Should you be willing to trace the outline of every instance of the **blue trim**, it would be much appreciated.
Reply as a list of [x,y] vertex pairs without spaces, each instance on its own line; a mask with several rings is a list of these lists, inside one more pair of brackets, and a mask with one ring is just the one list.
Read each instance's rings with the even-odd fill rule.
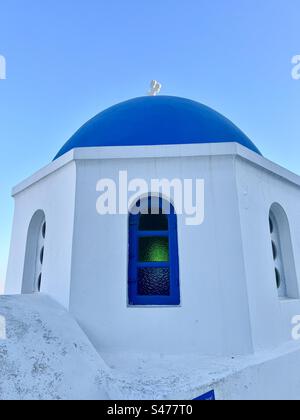
[[138,229],[137,234],[140,237],[153,237],[157,236],[162,237],[167,237],[169,236],[169,232],[167,231],[139,231]]
[[[168,219],[168,231],[138,231],[139,225],[140,215],[129,215],[129,256],[128,279],[128,289],[129,305],[153,305],[157,306],[162,305],[180,305],[179,267],[178,247],[177,228],[177,217],[173,206],[171,206],[170,214],[167,215]],[[170,269],[170,296],[142,296],[138,294],[138,268],[155,267],[164,268],[166,267]],[[158,236],[165,237],[169,237],[169,262],[152,262],[144,263],[138,261],[138,240],[140,236],[147,237]],[[161,211],[163,207],[163,200],[161,198],[158,203]],[[149,197],[149,204],[149,208],[151,204],[151,197]]]
[[214,390],[211,391],[199,397],[194,399],[194,401],[215,401],[216,399]]

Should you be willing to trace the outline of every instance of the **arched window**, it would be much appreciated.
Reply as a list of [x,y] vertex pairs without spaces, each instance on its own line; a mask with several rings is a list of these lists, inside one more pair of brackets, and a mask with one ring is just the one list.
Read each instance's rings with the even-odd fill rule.
[[178,247],[177,230],[177,219],[174,208],[172,205],[161,198],[153,197],[148,197],[137,202],[135,214],[130,214],[129,221],[129,276],[128,281],[129,301],[129,305],[180,305],[179,277]]
[[283,209],[280,205],[275,203],[271,207],[269,215],[269,224],[271,239],[272,254],[274,262],[274,277],[277,290],[280,298],[298,298],[299,296],[298,284],[296,274],[292,244],[288,219]]
[[39,210],[34,215],[29,226],[27,239],[25,259],[24,272],[23,278],[22,293],[36,293],[41,291],[43,274],[43,270],[45,247],[46,230],[47,228],[45,215],[43,211]]

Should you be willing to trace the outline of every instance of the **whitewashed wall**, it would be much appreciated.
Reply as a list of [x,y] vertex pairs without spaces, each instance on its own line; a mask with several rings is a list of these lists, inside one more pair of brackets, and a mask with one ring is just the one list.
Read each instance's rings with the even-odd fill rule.
[[[101,160],[77,162],[77,191],[72,283],[70,308],[83,327],[88,331],[99,349],[141,351],[170,353],[193,351],[210,354],[230,354],[250,352],[251,346],[246,287],[244,271],[233,157],[198,157],[151,159]],[[145,178],[149,183],[151,178],[200,178],[205,180],[205,221],[201,226],[189,227],[185,225],[183,216],[178,216],[179,255],[181,294],[181,307],[127,307],[128,222],[127,216],[99,216],[96,212],[96,182],[102,178],[118,179],[119,170],[127,170],[130,178]]]
[[259,167],[246,160],[237,158],[237,186],[238,190],[246,276],[253,343],[255,350],[259,350],[276,346],[291,339],[292,317],[300,314],[300,299],[279,299],[276,285],[269,224],[269,214],[272,204],[277,203],[283,208],[289,221],[296,272],[296,281],[300,291],[300,189],[296,179],[284,177],[284,173],[280,171],[276,173],[270,171],[266,171],[263,167]]
[[[291,332],[290,319],[292,314],[300,313],[299,301],[279,301],[274,282],[274,271],[269,233],[268,212],[272,203],[277,200],[286,210],[290,221],[297,262],[297,275],[299,271],[300,224],[297,220],[300,178],[236,144],[219,144],[152,147],[77,149],[49,166],[43,175],[36,175],[15,190],[16,208],[6,293],[20,293],[22,280],[27,230],[31,217],[41,207],[45,212],[48,224],[43,286],[42,290],[69,308],[99,351],[113,351],[176,353],[194,352],[210,355],[241,355],[289,341]],[[187,227],[182,216],[178,216],[178,226],[181,298],[181,307],[127,307],[128,219],[126,215],[100,216],[96,213],[97,181],[102,178],[117,179],[119,170],[128,170],[129,178],[201,178],[205,180],[205,222],[199,227]]]
[[24,271],[24,267],[28,229],[32,218],[37,210],[44,210],[47,226],[41,291],[50,295],[67,308],[69,304],[71,270],[72,248],[75,206],[76,167],[74,161],[52,172],[41,173],[41,178],[34,182],[29,181],[29,185],[24,189],[15,192],[15,212],[13,226],[11,245],[6,284],[6,294],[21,294]]

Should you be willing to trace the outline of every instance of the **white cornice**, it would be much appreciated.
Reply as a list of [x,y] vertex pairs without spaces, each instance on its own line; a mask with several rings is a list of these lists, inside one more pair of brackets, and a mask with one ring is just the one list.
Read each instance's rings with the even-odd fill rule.
[[208,144],[194,144],[172,145],[148,146],[105,147],[87,148],[80,148],[72,150],[40,170],[16,186],[13,190],[12,195],[15,196],[35,183],[57,171],[74,161],[89,160],[135,159],[156,158],[154,159],[165,158],[188,157],[225,156],[235,156],[244,160],[278,176],[300,187],[300,176],[297,175],[265,158],[236,143],[210,143]]

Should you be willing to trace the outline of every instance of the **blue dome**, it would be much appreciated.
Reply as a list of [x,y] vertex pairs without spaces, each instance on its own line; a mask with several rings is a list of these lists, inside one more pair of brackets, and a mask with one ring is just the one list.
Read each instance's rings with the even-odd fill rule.
[[236,142],[259,154],[260,152],[247,136],[230,121],[212,109],[189,99],[167,96],[152,96],[133,99],[113,106],[97,115],[80,128],[62,148],[54,159],[56,159],[74,148],[110,146],[137,146],[206,143],[213,143]]

